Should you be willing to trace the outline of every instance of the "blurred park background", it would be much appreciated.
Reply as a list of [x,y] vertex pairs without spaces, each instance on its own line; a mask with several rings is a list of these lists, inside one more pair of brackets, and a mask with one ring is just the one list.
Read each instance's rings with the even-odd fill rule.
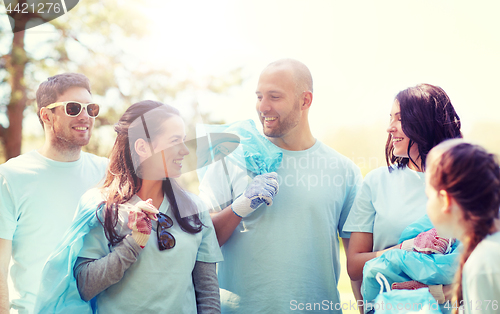
[[[48,23],[13,34],[2,2],[0,11],[0,162],[41,146],[43,142],[43,131],[36,115],[35,94],[38,84],[50,76],[64,72],[82,72],[90,78],[94,100],[103,106],[102,113],[97,119],[91,142],[84,150],[107,157],[115,136],[112,126],[129,105],[142,99],[155,99],[171,104],[180,109],[188,125],[188,139],[193,139],[195,123],[226,123],[247,119],[257,120],[255,89],[260,72],[270,62],[284,57],[299,59],[310,68],[314,81],[314,99],[310,114],[311,129],[316,137],[353,160],[366,173],[385,164],[384,149],[389,112],[395,95],[402,89],[424,82],[440,86],[448,93],[461,119],[464,137],[500,154],[500,101],[497,94],[500,84],[500,1],[476,1],[454,0],[432,1],[407,1],[263,0],[241,1],[219,0],[204,1],[176,0],[83,0],[66,14]],[[350,288],[344,271],[340,288],[348,295]]]

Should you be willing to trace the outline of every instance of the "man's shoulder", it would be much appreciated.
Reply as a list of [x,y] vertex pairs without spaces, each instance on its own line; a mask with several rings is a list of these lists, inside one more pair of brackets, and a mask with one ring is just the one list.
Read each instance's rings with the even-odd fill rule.
[[359,169],[359,168],[355,163],[355,162],[346,156],[337,151],[333,148],[318,140],[320,145],[318,150],[317,152],[321,155],[329,158],[330,159],[335,159],[339,161],[340,161],[341,166],[342,165],[346,168],[355,169]]
[[344,159],[350,160],[348,157],[340,153],[332,147],[328,145],[323,142],[318,140],[318,153],[322,154],[329,155]]
[[29,152],[10,159],[4,163],[0,165],[0,175],[4,176],[13,175],[29,172],[29,169],[35,167],[40,163],[41,159],[37,152],[34,150]]
[[30,161],[41,160],[41,155],[35,150],[33,150],[12,158],[6,161],[4,164],[0,165],[0,167],[14,167],[19,166],[26,162],[26,161]]

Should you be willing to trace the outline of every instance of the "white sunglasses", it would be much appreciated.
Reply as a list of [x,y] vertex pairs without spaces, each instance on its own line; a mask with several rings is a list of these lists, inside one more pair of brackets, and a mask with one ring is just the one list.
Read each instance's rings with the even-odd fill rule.
[[88,115],[93,118],[97,117],[99,113],[100,109],[99,105],[94,103],[83,104],[79,102],[73,101],[67,101],[65,102],[56,102],[45,107],[48,109],[52,109],[59,106],[64,106],[65,112],[67,116],[74,117],[78,116],[84,108],[86,108]]

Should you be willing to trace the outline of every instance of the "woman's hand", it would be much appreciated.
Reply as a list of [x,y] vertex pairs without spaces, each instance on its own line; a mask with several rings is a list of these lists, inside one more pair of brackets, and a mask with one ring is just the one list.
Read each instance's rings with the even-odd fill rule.
[[152,203],[152,199],[147,199],[149,200],[139,202],[130,210],[128,218],[128,226],[132,231],[132,237],[141,248],[144,248],[149,239],[151,233],[152,227],[151,219],[157,220],[156,214],[160,213]]

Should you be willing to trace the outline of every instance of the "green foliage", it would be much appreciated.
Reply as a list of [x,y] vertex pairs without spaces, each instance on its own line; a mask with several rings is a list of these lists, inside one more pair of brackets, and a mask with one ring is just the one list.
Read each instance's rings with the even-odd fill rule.
[[[94,99],[100,101],[104,106],[101,114],[96,120],[94,134],[90,144],[84,149],[107,157],[110,147],[108,141],[101,141],[99,137],[113,138],[112,127],[106,127],[114,124],[129,105],[143,99],[154,99],[165,102],[171,102],[179,92],[188,90],[194,93],[201,90],[219,93],[227,91],[230,86],[241,83],[241,69],[236,69],[224,77],[209,77],[202,80],[192,77],[184,77],[178,80],[169,70],[150,63],[146,55],[139,60],[127,52],[127,47],[134,45],[149,32],[150,22],[142,13],[147,4],[142,0],[131,1],[125,0],[87,0],[80,1],[78,5],[66,14],[45,24],[26,31],[25,47],[12,50],[12,34],[5,24],[0,24],[0,44],[7,43],[11,47],[6,51],[0,46],[0,53],[10,53],[0,58],[0,93],[2,102],[0,106],[11,105],[26,96],[24,117],[35,114],[35,92],[40,82],[53,75],[65,72],[76,72],[83,73],[89,78]],[[20,91],[10,92],[15,74],[12,68],[13,63],[26,64],[20,80],[26,86]],[[209,121],[209,116],[197,113],[197,120]],[[6,110],[0,107],[0,114],[5,114]],[[36,46],[29,42],[39,40]],[[105,103],[110,98],[112,103]]]

